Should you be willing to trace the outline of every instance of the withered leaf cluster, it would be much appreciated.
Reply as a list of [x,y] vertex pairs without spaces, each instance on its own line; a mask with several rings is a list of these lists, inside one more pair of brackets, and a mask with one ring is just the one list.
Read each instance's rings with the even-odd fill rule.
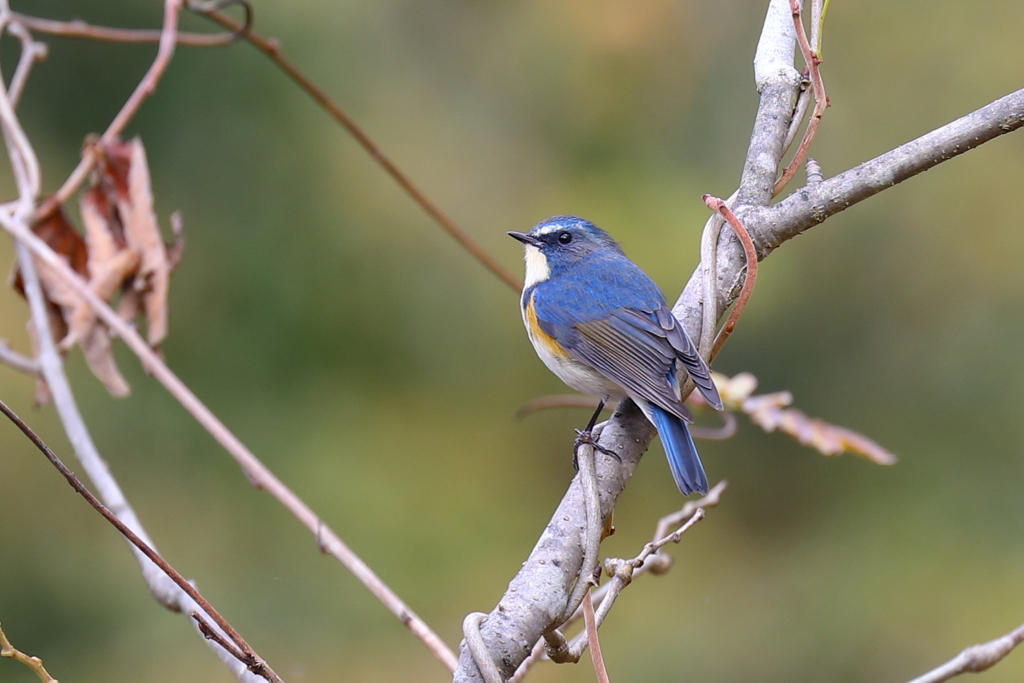
[[727,407],[747,414],[752,422],[767,432],[780,431],[790,436],[803,445],[814,448],[826,456],[834,456],[846,452],[854,453],[878,464],[889,465],[896,463],[896,456],[871,439],[855,431],[807,415],[799,409],[790,407],[794,399],[789,391],[752,395],[757,386],[757,379],[749,373],[740,373],[730,378],[715,373],[715,382]]
[[[181,256],[183,244],[180,222],[173,215],[171,221],[175,239],[172,245],[165,245],[153,207],[153,197],[146,154],[140,138],[128,141],[88,142],[97,160],[88,188],[82,193],[79,204],[83,231],[80,235],[59,206],[36,222],[32,229],[84,279],[97,297],[113,305],[121,318],[129,322],[140,316],[145,320],[147,340],[155,349],[167,336],[167,301],[170,273]],[[115,364],[110,330],[98,319],[86,300],[65,283],[49,266],[36,258],[35,262],[48,306],[51,333],[63,353],[79,345],[90,369],[115,397],[129,394],[129,386]],[[49,390],[41,379],[37,383],[36,401],[42,403],[49,401]],[[24,296],[21,274],[16,273],[13,285]],[[30,323],[29,332],[34,348],[39,348]]]

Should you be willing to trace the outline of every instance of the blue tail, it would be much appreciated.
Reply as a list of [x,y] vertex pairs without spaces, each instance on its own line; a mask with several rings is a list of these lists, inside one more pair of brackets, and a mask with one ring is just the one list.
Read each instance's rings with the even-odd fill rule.
[[684,421],[678,417],[653,404],[648,403],[649,416],[654,424],[661,438],[676,485],[683,494],[687,495],[694,491],[704,494],[708,491],[708,482],[695,446]]

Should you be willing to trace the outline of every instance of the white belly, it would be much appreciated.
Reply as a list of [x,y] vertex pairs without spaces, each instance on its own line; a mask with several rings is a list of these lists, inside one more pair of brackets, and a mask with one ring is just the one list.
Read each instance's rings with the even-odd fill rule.
[[594,369],[580,362],[565,356],[553,354],[545,344],[535,338],[527,325],[527,330],[531,341],[538,355],[548,369],[573,389],[589,395],[604,399],[622,399],[627,393],[619,386]]

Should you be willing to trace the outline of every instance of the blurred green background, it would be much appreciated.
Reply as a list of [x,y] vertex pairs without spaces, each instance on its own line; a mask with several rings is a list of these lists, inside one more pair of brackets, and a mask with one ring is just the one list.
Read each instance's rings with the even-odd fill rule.
[[[852,456],[830,459],[745,423],[732,441],[700,444],[709,477],[732,484],[723,503],[672,552],[679,560],[670,575],[637,581],[601,630],[612,681],[904,681],[1024,621],[1024,449],[1022,337],[1024,330],[1024,133],[1001,138],[845,212],[780,249],[764,263],[751,306],[715,368],[758,375],[762,391],[791,390],[805,412],[862,431],[899,455],[899,465],[885,469]],[[180,49],[160,87],[129,128],[147,144],[160,218],[181,209],[189,244],[171,285],[171,334],[163,350],[172,369],[454,648],[466,612],[491,609],[530,548],[571,477],[569,442],[586,411],[552,411],[517,422],[513,412],[532,397],[565,390],[535,357],[521,328],[516,296],[445,237],[336,125],[256,51],[244,44],[218,49]],[[521,250],[506,234],[558,213],[582,214],[612,232],[673,299],[695,267],[704,191],[726,196],[735,188],[756,102],[750,65],[766,2],[677,0],[546,2],[255,0],[256,29],[281,40],[285,52],[340,102],[423,188],[498,259],[519,273]],[[228,456],[118,347],[119,361],[135,392],[128,400],[112,400],[73,351],[67,365],[93,436],[160,549],[289,681],[443,681],[449,677],[416,640],[267,495],[252,490]],[[55,677],[81,683],[232,679],[182,619],[153,604],[123,543],[11,426],[0,427],[0,620],[15,645],[42,658]],[[811,153],[830,176],[1024,86],[1024,5],[1017,0],[874,2],[832,2],[825,33],[824,76],[832,103]],[[51,55],[32,75],[20,112],[52,193],[74,166],[83,137],[105,127],[153,59],[154,48],[47,38]],[[605,555],[634,556],[662,515],[682,503],[656,443],[619,503]],[[12,0],[20,12],[122,26],[159,26],[161,2]],[[0,393],[70,462],[70,451],[51,408],[33,410],[31,380],[0,366]],[[24,302],[0,290],[0,336],[26,351]],[[577,666],[538,665],[532,681],[593,681],[589,660]],[[980,679],[992,683],[1022,680],[1024,656],[1018,652]],[[29,670],[3,659],[2,683],[35,681]],[[8,36],[0,55],[8,79],[18,51]],[[7,166],[0,174],[3,197],[14,195]],[[7,239],[0,241],[0,263],[14,258]]]

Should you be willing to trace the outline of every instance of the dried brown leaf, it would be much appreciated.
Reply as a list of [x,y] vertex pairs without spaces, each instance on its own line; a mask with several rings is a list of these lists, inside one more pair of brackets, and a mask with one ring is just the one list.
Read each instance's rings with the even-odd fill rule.
[[144,148],[139,137],[126,142],[116,141],[107,144],[102,151],[106,160],[105,171],[115,189],[114,198],[127,245],[139,254],[141,263],[131,286],[142,295],[141,300],[147,323],[147,340],[153,346],[159,345],[167,335],[167,299],[171,266],[154,211],[149,171]]
[[[61,208],[57,208],[38,221],[31,230],[70,265],[72,269],[84,278],[88,278],[87,263],[88,256],[86,244],[67,219]],[[44,295],[50,303],[61,307],[74,306],[78,299],[77,295],[58,278],[46,264],[34,259],[42,284]],[[14,289],[24,297],[24,287],[20,271],[15,268],[11,282]],[[54,335],[58,339],[64,335]]]
[[94,325],[86,338],[82,340],[81,345],[85,359],[91,371],[107,388],[111,395],[120,398],[129,395],[130,387],[119,371],[114,358],[111,337],[106,327],[102,325]]
[[128,321],[132,321],[135,317],[139,315],[142,309],[141,302],[141,294],[133,289],[129,288],[123,292],[117,306],[116,311],[121,319]]
[[[726,407],[733,410],[740,409],[743,402],[752,395],[758,384],[757,378],[750,373],[742,372],[730,377],[716,372],[712,372],[713,380]],[[697,396],[692,396],[689,400],[693,400]],[[699,395],[698,391],[693,394]]]
[[[74,271],[87,280],[95,293],[106,301],[110,301],[126,279],[130,279],[139,262],[139,255],[110,236],[109,223],[101,214],[102,196],[92,196],[91,200],[82,200],[82,213],[86,228],[85,240],[75,230],[59,207],[33,226],[33,231],[70,264]],[[61,351],[65,352],[77,343],[81,344],[87,363],[94,374],[114,396],[126,396],[129,391],[128,385],[116,367],[109,333],[104,326],[96,324],[96,319],[87,302],[72,289],[44,262],[34,259],[47,306],[51,332]],[[39,377],[36,390],[36,402],[41,405],[50,402],[50,392],[44,381]],[[30,338],[34,350],[38,356],[38,342],[33,325],[29,324]],[[19,272],[13,283],[15,289],[24,296],[23,284]]]
[[[33,227],[33,232],[58,254],[65,259],[74,270],[85,278],[87,270],[87,250],[85,244],[59,207],[39,220]],[[49,266],[34,257],[34,261],[46,303],[50,332],[55,342],[64,337],[68,329],[65,321],[64,312],[74,307],[79,301],[79,297],[58,278]],[[36,376],[35,401],[37,405],[47,405],[51,399],[49,387],[40,374]],[[12,272],[11,285],[20,295],[25,296],[23,279],[16,265]],[[34,357],[39,356],[39,342],[34,325],[30,322],[26,325]]]
[[[138,253],[128,247],[120,235],[120,226],[100,185],[96,184],[82,195],[80,210],[85,233],[85,242],[88,248],[88,277],[90,288],[102,300],[110,302],[118,291],[135,275],[140,259]],[[62,348],[68,349],[76,343],[83,342],[83,349],[96,323],[96,317],[90,306],[82,299],[72,311],[68,321],[69,333],[62,343]]]

